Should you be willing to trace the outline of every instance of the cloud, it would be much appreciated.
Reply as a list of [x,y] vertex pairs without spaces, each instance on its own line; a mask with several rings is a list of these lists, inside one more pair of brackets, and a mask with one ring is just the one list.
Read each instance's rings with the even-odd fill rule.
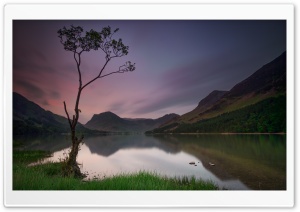
[[45,97],[46,95],[44,91],[38,87],[31,83],[30,82],[18,80],[16,83],[17,84],[21,86],[22,88],[26,90],[26,93],[30,93],[30,95],[37,99],[41,99]]
[[47,58],[42,52],[35,49],[34,49],[32,53],[32,54],[36,55],[34,56],[37,60],[38,59],[42,62],[47,62]]
[[125,103],[124,105],[124,101],[114,101],[114,102],[110,104],[108,108],[110,109],[108,110],[118,115],[120,115],[121,112],[124,113],[128,107]]
[[49,102],[47,100],[43,100],[42,103],[42,105],[47,106],[49,106]]
[[60,99],[61,98],[60,93],[56,91],[52,91],[50,94],[50,97],[54,99]]
[[[195,108],[197,104],[200,100],[200,96],[205,96],[207,92],[203,91],[198,91],[196,95],[194,89],[188,89],[187,87],[187,89],[179,91],[169,92],[170,91],[164,92],[162,92],[158,95],[154,96],[154,95],[146,101],[140,105],[136,105],[135,110],[133,110],[133,113],[141,114],[141,115],[149,113],[151,113],[164,110],[164,111],[169,108],[179,107],[178,108],[180,111],[182,107],[191,106],[191,107],[195,106]],[[178,113],[180,112],[174,111],[170,111],[167,113]]]
[[27,48],[18,46],[18,49],[16,44],[13,50],[13,68],[14,70],[31,71],[53,71],[53,67],[50,65],[48,65],[46,56],[42,52],[31,47],[33,49],[28,50]]
[[[16,82],[17,86],[20,86],[25,94],[27,94],[29,95],[31,100],[37,103],[41,103],[44,106],[48,106],[50,105],[48,99],[47,94],[41,89],[37,86],[31,83],[32,82],[18,80],[18,81]],[[52,92],[50,95],[57,98],[59,97],[59,93],[55,92]]]
[[[206,95],[212,90],[216,89],[218,88],[212,88],[213,84],[217,84],[217,74],[216,72],[204,67],[204,63],[200,61],[190,64],[185,65],[168,71],[163,74],[159,83],[156,87],[152,92],[147,94],[148,98],[148,101],[146,101],[137,108],[134,112],[141,114],[146,113],[150,113],[158,110],[162,110],[167,108],[176,106],[181,107],[189,105],[195,105]],[[172,112],[177,112],[175,111],[169,111]]]
[[[157,111],[175,107],[182,108],[187,106],[196,107],[199,101],[205,97],[214,90],[229,90],[237,83],[244,79],[245,72],[251,73],[256,69],[246,64],[250,62],[243,58],[239,59],[235,57],[230,57],[220,53],[220,54],[210,58],[203,58],[188,64],[183,65],[169,70],[162,74],[161,79],[156,87],[152,92],[147,94],[149,100],[142,104],[136,105],[134,112],[139,114],[150,113]],[[241,70],[243,71],[244,75],[240,75]],[[177,111],[169,111],[173,113]]]

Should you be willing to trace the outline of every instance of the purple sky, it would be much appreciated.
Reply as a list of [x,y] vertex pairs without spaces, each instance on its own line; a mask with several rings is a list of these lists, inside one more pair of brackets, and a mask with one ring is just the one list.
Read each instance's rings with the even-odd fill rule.
[[[116,70],[128,60],[136,63],[136,71],[122,74],[114,74],[96,81],[83,90],[79,108],[82,112],[79,121],[84,124],[95,114],[107,111],[111,111],[122,117],[139,118],[157,118],[168,113],[184,114],[195,108],[200,100],[214,90],[229,90],[236,84],[250,75],[262,66],[275,58],[286,50],[286,22],[278,20],[270,21],[176,21],[127,20],[117,21],[43,21],[33,21],[15,20],[13,24],[13,91],[17,92],[38,104],[45,109],[64,116],[63,101],[66,101],[69,113],[73,113],[78,86],[78,77],[75,63],[72,53],[64,50],[57,35],[57,31],[64,26],[82,26],[85,31],[92,29],[99,31],[104,27],[110,25],[112,29],[120,28],[113,38],[122,38],[125,45],[129,46],[129,54],[121,58],[114,58],[107,67],[104,74]],[[86,52],[82,55],[82,67],[83,83],[88,81],[97,75],[104,62],[104,53],[100,50],[96,51]]]

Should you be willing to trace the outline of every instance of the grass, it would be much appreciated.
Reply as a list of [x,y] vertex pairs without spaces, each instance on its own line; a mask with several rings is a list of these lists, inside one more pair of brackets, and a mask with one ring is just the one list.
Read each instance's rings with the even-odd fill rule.
[[61,174],[62,163],[50,163],[32,166],[27,165],[50,155],[50,152],[36,151],[20,151],[14,150],[13,155],[13,190],[218,190],[218,187],[211,182],[207,182],[193,178],[184,177],[182,178],[170,178],[159,176],[154,173],[150,173],[143,171],[132,174],[124,174],[99,180],[84,181],[80,179],[63,177]]

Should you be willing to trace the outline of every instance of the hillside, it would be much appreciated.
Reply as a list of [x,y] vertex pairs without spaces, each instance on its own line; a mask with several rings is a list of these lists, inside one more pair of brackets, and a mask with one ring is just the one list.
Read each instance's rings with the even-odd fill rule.
[[211,92],[208,96],[201,100],[198,105],[195,109],[181,116],[178,121],[183,122],[194,122],[196,113],[197,114],[201,114],[209,109],[224,96],[227,92],[228,91],[220,91],[214,90],[216,91]]
[[167,132],[178,133],[242,133],[286,133],[286,96],[279,96],[266,99],[255,104],[227,113],[222,114],[216,117],[199,121],[195,123],[180,123],[182,124],[174,123],[169,125],[146,132],[149,133],[163,133]]
[[[13,91],[13,135],[30,134],[38,134],[69,133],[70,130],[68,122],[66,118],[45,110],[38,105],[31,101],[30,101],[21,95]],[[78,123],[77,128],[77,133],[100,133],[100,132],[87,129],[82,124]]]
[[271,98],[275,98],[281,95],[286,95],[286,52],[285,52],[269,63],[265,65],[244,80],[237,84],[229,91],[213,91],[206,97],[200,101],[197,107],[193,110],[163,125],[161,129],[154,130],[154,131],[161,132],[165,130],[165,132],[176,132],[178,128],[182,129],[181,125],[200,123],[200,121],[207,120],[218,117],[223,114],[230,113],[244,108],[253,106],[262,101]]
[[157,119],[152,119],[140,118],[136,119],[122,118],[111,112],[106,112],[102,113],[93,115],[92,119],[85,124],[85,127],[92,129],[113,132],[144,132],[158,127],[168,121],[179,116],[180,115],[174,114],[168,114],[164,116]]

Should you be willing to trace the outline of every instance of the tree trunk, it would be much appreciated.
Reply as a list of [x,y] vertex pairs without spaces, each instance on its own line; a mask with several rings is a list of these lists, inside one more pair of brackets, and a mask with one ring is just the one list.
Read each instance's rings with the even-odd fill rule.
[[75,130],[72,130],[72,145],[71,150],[65,164],[64,169],[64,175],[67,176],[72,176],[78,178],[83,178],[86,176],[82,173],[81,173],[80,169],[76,160],[79,150],[81,142],[82,144],[83,136],[79,139],[75,136]]
[[[79,73],[80,78],[79,79],[80,84],[79,86],[75,107],[75,115],[73,115],[73,117],[72,122],[67,111],[66,105],[64,101],[64,106],[66,114],[67,115],[71,131],[72,141],[72,145],[71,150],[65,164],[64,165],[63,170],[63,174],[66,176],[71,176],[79,178],[84,178],[85,176],[86,175],[82,174],[78,165],[77,161],[76,161],[80,145],[81,144],[83,140],[83,135],[79,140],[77,137],[75,132],[76,130],[76,126],[78,122],[79,116],[79,109],[78,109],[81,92],[82,90],[81,76]],[[79,66],[78,70],[80,74]]]

